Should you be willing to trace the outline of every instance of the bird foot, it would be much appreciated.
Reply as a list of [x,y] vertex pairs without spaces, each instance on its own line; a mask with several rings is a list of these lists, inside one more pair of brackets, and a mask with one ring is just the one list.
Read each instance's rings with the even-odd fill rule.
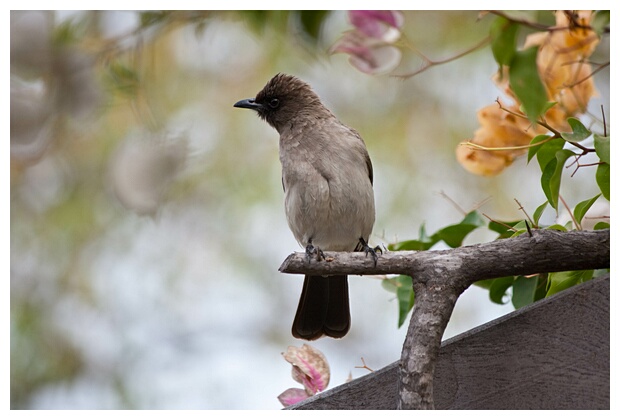
[[375,267],[377,264],[378,257],[377,254],[378,251],[381,255],[383,253],[382,249],[378,246],[374,247],[375,248],[370,247],[366,241],[362,238],[360,236],[359,241],[359,242],[355,250],[355,251],[364,252],[366,257],[370,253],[373,258]]
[[316,255],[316,260],[318,261],[325,260],[325,255],[321,249],[317,247],[315,247],[312,243],[308,243],[305,250],[307,259],[308,259],[308,263],[312,258],[312,257]]

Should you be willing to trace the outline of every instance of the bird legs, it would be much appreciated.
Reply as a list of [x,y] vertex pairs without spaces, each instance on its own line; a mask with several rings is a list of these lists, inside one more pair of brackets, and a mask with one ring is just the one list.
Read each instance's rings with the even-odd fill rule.
[[355,249],[356,252],[365,252],[365,255],[371,254],[374,260],[375,266],[376,266],[378,258],[377,253],[378,252],[382,254],[383,253],[382,249],[378,246],[374,247],[375,248],[370,247],[366,241],[361,237],[360,237],[357,245]]
[[312,244],[312,240],[310,239],[306,247],[305,251],[308,262],[316,255],[316,260],[318,261],[325,260],[325,256],[323,251],[320,248],[316,247]]
[[[359,241],[354,250],[354,252],[365,252],[365,256],[371,255],[373,259],[376,267],[378,258],[377,253],[383,253],[382,249],[378,246],[373,248],[369,246],[367,242],[360,236]],[[308,262],[314,257],[318,261],[325,260],[325,255],[323,251],[319,248],[314,246],[310,240],[307,245],[305,251]]]

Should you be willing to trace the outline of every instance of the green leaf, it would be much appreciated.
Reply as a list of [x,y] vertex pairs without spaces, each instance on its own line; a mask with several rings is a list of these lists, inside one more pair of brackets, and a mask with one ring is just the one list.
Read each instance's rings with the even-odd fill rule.
[[527,162],[529,163],[531,159],[535,156],[542,146],[543,147],[545,143],[546,145],[546,140],[551,137],[548,135],[539,135],[535,137],[534,137],[530,143],[530,147],[531,146],[528,150],[528,155]]
[[610,165],[606,163],[602,163],[598,165],[596,173],[596,181],[604,197],[609,201],[610,199]]
[[78,30],[78,25],[70,20],[61,23],[54,28],[52,35],[52,41],[55,46],[63,46],[72,44],[78,41],[79,37]]
[[554,196],[554,191],[551,184],[551,179],[555,174],[558,162],[555,159],[548,162],[547,166],[545,167],[541,176],[541,185],[547,199],[551,206],[557,210],[557,202],[559,191]]
[[513,232],[510,237],[517,237],[527,232],[527,227],[525,221],[526,220],[520,220],[518,223],[513,226],[514,231]]
[[114,86],[119,92],[131,97],[135,96],[140,88],[140,76],[137,71],[119,62],[111,62],[107,68],[110,80],[111,80]]
[[471,232],[477,228],[486,225],[485,221],[477,211],[472,211],[466,215],[464,219],[458,224],[448,226],[435,233],[432,237],[433,240],[442,240],[449,246],[453,248],[460,247],[465,237]]
[[557,152],[558,151],[563,149],[566,142],[563,139],[559,138],[557,139],[553,139],[541,146],[536,155],[541,171],[543,171],[548,163],[553,159],[554,159]]
[[485,225],[485,221],[481,215],[476,211],[472,211],[466,215],[460,223],[445,227],[428,238],[423,224],[420,229],[420,239],[416,240],[410,240],[388,245],[388,249],[393,251],[412,250],[428,250],[438,242],[442,240],[449,246],[455,248],[461,246],[464,239],[469,233],[477,228]]
[[395,293],[398,301],[399,316],[398,327],[402,326],[406,319],[408,314],[413,306],[414,302],[414,294],[412,284],[412,278],[401,274],[400,276],[384,279],[382,283],[383,288],[392,293]]
[[489,222],[488,227],[491,230],[498,233],[499,235],[497,239],[510,238],[515,231],[509,228],[513,228],[519,223],[523,220],[519,220],[517,221],[493,221]]
[[527,229],[525,227],[524,229],[520,229],[513,233],[510,237],[511,238],[517,237],[522,235],[527,232]]
[[573,214],[577,223],[581,224],[581,222],[585,214],[599,197],[602,194],[599,194],[589,200],[585,200],[577,204],[574,209]]
[[487,279],[485,280],[480,280],[473,283],[473,284],[477,286],[485,289],[490,290],[491,286],[495,279]]
[[610,228],[610,224],[606,222],[597,222],[593,228],[593,230],[609,229]]
[[419,239],[415,240],[409,240],[396,243],[388,245],[388,249],[392,251],[404,251],[406,250],[421,251],[430,249],[433,245],[439,241],[439,239],[435,239],[427,236],[424,222],[420,227],[419,234]]
[[610,164],[610,136],[601,136],[594,133],[594,146],[599,159],[608,164]]
[[553,101],[548,101],[545,106],[544,111],[543,109],[543,114],[546,114],[548,110],[549,110],[556,105],[557,105],[557,102]]
[[563,138],[567,141],[578,142],[582,141],[588,138],[592,133],[576,118],[571,117],[567,119],[567,120],[573,131],[572,133],[561,133],[562,138]]
[[535,292],[534,301],[537,301],[545,298],[547,290],[547,285],[549,273],[542,273],[537,276],[538,278],[538,282],[537,287]]
[[533,302],[535,298],[535,294],[538,284],[538,276],[528,277],[522,276],[518,276],[514,282],[513,287],[512,302],[516,310]]
[[407,318],[408,313],[410,312],[414,304],[414,294],[412,284],[412,277],[401,275],[396,278],[396,282],[397,286],[396,295],[398,300],[399,310],[399,314],[398,327],[401,327]]
[[533,215],[533,221],[535,225],[535,227],[539,227],[539,222],[540,218],[544,212],[544,211],[549,203],[550,202],[546,201],[538,207],[535,211]]
[[596,278],[610,273],[610,268],[605,268],[603,269],[595,269],[593,273],[592,278]]
[[144,11],[139,13],[140,23],[141,27],[145,28],[162,22],[168,18],[172,13],[169,11]]
[[425,223],[422,223],[419,230],[419,240],[425,242],[430,242],[431,240],[431,238],[427,235],[425,225]]
[[509,71],[509,76],[510,86],[522,105],[530,121],[536,121],[543,112],[547,105],[547,94],[539,75],[536,61],[537,55],[538,47],[532,47],[522,51],[516,51],[511,61]]
[[566,227],[558,224],[554,224],[547,227],[545,228],[551,230],[563,231],[567,231]]
[[489,296],[491,300],[495,303],[500,304],[504,304],[508,302],[503,300],[507,293],[506,292],[513,284],[514,280],[514,276],[508,276],[506,277],[496,278],[491,285],[489,292]]
[[474,225],[461,224],[449,226],[437,232],[438,237],[445,242],[448,246],[452,248],[456,248],[461,246],[463,241],[466,236],[479,226]]
[[509,65],[516,52],[518,25],[502,17],[498,17],[492,24],[490,29],[491,43],[491,47],[493,55],[497,63],[501,65]]
[[486,221],[484,217],[480,215],[479,211],[473,210],[465,216],[463,220],[462,219],[461,224],[467,224],[474,225],[480,227],[485,225]]
[[409,241],[404,241],[397,243],[388,245],[388,249],[391,251],[407,251],[405,250],[421,251],[430,249],[437,241],[433,242],[422,241],[418,240],[407,240]]
[[382,287],[388,292],[396,294],[396,292],[400,284],[398,277],[390,277],[388,278],[384,278],[381,283]]
[[323,23],[325,19],[328,15],[330,11],[320,10],[304,10],[302,11],[293,12],[298,16],[299,21],[299,25],[302,30],[308,37],[313,43],[317,43]]
[[594,15],[590,24],[593,29],[594,29],[599,36],[602,36],[606,30],[609,31],[610,15],[610,10],[597,10]]
[[284,29],[290,25],[290,12],[287,10],[244,10],[246,11],[239,12],[244,16],[245,20],[249,25],[252,30],[262,35],[267,28],[272,28],[278,30]]
[[591,279],[593,275],[594,270],[580,270],[576,271],[570,271],[554,273],[549,273],[548,284],[548,288],[546,296],[550,296],[575,285]]
[[563,169],[566,161],[570,156],[574,156],[575,152],[565,149],[563,149],[556,152],[555,159],[551,159],[545,168],[541,177],[541,182],[542,188],[549,202],[554,209],[558,210],[558,201],[561,179]]

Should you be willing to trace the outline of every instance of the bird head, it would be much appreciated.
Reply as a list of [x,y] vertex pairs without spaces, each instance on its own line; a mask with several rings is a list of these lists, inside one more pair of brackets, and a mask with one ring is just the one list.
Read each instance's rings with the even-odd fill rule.
[[326,113],[332,115],[321,103],[318,96],[307,83],[293,76],[277,73],[254,98],[241,100],[235,103],[233,107],[256,110],[257,114],[279,132],[285,127],[292,125],[301,118],[320,115]]

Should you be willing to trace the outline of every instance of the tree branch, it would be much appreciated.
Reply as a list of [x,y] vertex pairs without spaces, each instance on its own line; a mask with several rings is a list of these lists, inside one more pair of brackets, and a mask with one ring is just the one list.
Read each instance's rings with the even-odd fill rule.
[[308,260],[304,253],[292,253],[280,267],[280,272],[319,275],[352,274],[404,274],[412,277],[415,296],[415,303],[400,361],[399,408],[433,408],[433,380],[436,362],[443,334],[459,295],[476,281],[511,275],[522,275],[573,270],[608,268],[610,259],[610,230],[576,231],[533,230],[531,236],[525,234],[518,237],[446,250],[417,252],[388,252],[380,256],[377,262],[361,253],[345,253],[325,252],[326,261]]

